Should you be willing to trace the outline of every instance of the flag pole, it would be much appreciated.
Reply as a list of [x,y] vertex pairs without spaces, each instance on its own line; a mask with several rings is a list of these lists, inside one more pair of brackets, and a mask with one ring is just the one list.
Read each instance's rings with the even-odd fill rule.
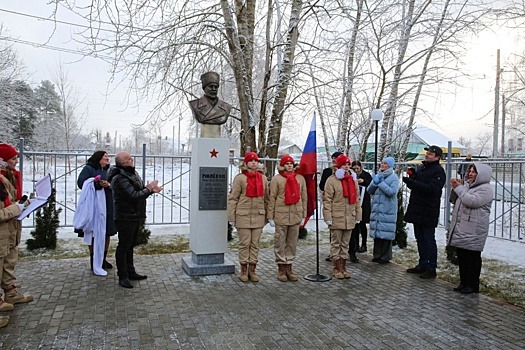
[[320,274],[320,261],[319,230],[319,206],[317,186],[317,170],[314,176],[316,187],[315,197],[316,207],[315,213],[316,231],[316,274],[307,275],[303,277],[306,280],[316,282],[325,282],[331,280],[331,277]]

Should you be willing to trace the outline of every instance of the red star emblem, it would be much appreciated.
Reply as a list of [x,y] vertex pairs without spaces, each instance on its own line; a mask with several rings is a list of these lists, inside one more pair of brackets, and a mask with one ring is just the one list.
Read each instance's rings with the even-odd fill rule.
[[213,157],[217,158],[217,155],[219,152],[215,150],[215,147],[213,150],[209,152],[211,154],[210,158],[214,158]]

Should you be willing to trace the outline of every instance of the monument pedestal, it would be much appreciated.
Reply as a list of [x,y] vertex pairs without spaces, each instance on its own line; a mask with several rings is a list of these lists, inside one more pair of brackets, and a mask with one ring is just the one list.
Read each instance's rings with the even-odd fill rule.
[[224,254],[227,250],[227,208],[228,186],[229,150],[230,140],[222,138],[202,138],[192,139],[191,145],[192,149],[191,165],[190,206],[190,248],[193,255],[182,258],[182,267],[189,276],[234,273],[236,265],[224,260]]

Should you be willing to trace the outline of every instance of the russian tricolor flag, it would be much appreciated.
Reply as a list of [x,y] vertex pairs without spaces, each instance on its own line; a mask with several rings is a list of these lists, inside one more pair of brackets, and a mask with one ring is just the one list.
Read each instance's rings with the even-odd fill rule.
[[317,185],[316,181],[317,165],[316,133],[316,119],[314,114],[309,133],[305,145],[300,161],[300,164],[298,172],[300,174],[305,178],[306,182],[308,196],[307,203],[307,216],[305,219],[304,226],[306,224],[316,208],[317,202]]

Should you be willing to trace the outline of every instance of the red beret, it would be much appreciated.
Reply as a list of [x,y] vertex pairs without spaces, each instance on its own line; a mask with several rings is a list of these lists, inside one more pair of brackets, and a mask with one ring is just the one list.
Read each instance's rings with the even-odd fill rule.
[[284,166],[286,164],[284,163],[290,162],[295,163],[295,161],[292,156],[291,156],[287,154],[285,155],[283,155],[280,161],[280,166]]
[[248,152],[249,153],[246,153],[244,158],[244,162],[246,165],[249,161],[256,160],[254,161],[259,161],[258,155],[254,152]]
[[0,158],[1,158],[5,161],[6,161],[18,155],[18,151],[12,146],[8,144],[2,143],[0,143]]
[[339,168],[345,164],[351,164],[351,162],[350,158],[343,154],[340,154],[336,159],[336,164],[337,168]]

